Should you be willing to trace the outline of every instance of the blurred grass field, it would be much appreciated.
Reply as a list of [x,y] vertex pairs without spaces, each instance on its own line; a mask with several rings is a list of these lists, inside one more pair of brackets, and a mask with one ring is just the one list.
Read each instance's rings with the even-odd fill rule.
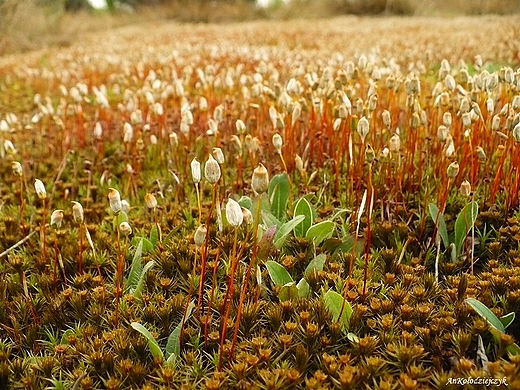
[[317,0],[293,0],[286,2],[279,0],[272,0],[270,6],[262,8],[247,0],[218,1],[185,1],[181,0],[165,1],[144,1],[134,8],[122,7],[114,14],[103,10],[83,9],[75,12],[65,11],[66,0],[48,2],[44,0],[0,0],[0,55],[39,49],[54,45],[61,46],[69,46],[82,35],[97,31],[109,31],[116,27],[147,22],[159,22],[163,20],[198,23],[215,23],[238,22],[263,19],[315,19],[348,14],[380,17],[389,15],[453,17],[459,15],[475,15],[494,14],[503,15],[520,14],[520,0]]

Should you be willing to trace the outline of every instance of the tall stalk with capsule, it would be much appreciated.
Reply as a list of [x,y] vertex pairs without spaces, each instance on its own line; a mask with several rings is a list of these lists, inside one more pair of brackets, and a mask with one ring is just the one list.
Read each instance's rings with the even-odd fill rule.
[[84,248],[83,237],[83,229],[87,230],[84,222],[84,211],[82,206],[80,202],[73,201],[72,204],[73,204],[72,208],[73,218],[74,222],[79,225],[79,243],[78,266],[78,271],[81,275],[83,272],[83,252]]
[[38,197],[42,202],[43,212],[42,221],[40,227],[40,236],[41,244],[43,255],[45,262],[47,258],[46,237],[46,201],[47,195],[45,187],[42,181],[36,178],[34,185],[36,193]]
[[364,300],[366,296],[366,289],[368,266],[372,237],[372,231],[371,227],[372,221],[372,213],[374,201],[374,189],[372,180],[373,170],[373,166],[372,165],[375,159],[375,153],[373,149],[369,143],[365,150],[365,161],[368,166],[368,181],[367,185],[368,197],[367,195],[369,201],[367,217],[367,228],[365,248],[365,255],[364,253],[365,261],[364,265],[363,288],[362,299]]
[[[441,201],[441,209],[435,220],[435,226],[437,226],[438,222],[439,215],[444,213],[447,201],[449,195],[449,191],[451,183],[455,178],[458,174],[459,170],[459,164],[456,162],[452,162],[448,167],[446,171],[447,177],[448,178],[444,197]],[[441,236],[439,230],[437,229],[435,241],[436,247],[435,272],[435,279],[438,283],[439,269],[440,252],[441,240]]]
[[223,183],[222,188],[222,192],[223,192],[222,196],[224,196],[226,189],[226,176],[224,167],[225,159],[224,155],[221,148],[217,147],[213,147],[212,154],[215,159],[219,165],[221,169],[222,173],[223,171],[224,173],[222,176]]
[[[115,311],[116,319],[116,323],[118,322],[119,308],[119,303],[121,298],[122,292],[122,284],[123,278],[126,253],[128,247],[129,241],[129,237],[132,232],[132,229],[130,225],[127,221],[124,221],[119,224],[118,229],[118,245],[120,253],[117,260],[116,269],[116,313]],[[125,239],[123,250],[121,250],[119,241],[121,237],[122,234]]]
[[226,217],[229,224],[233,227],[234,231],[233,246],[229,262],[231,266],[226,293],[223,304],[224,312],[220,344],[220,353],[219,366],[222,362],[224,341],[226,340],[227,324],[231,308],[231,301],[228,305],[228,300],[232,301],[234,295],[235,275],[238,264],[240,259],[237,255],[238,230],[242,223],[244,218],[240,205],[234,200],[230,198],[226,205]]
[[158,204],[156,197],[152,194],[148,192],[145,196],[145,203],[148,209],[152,212],[156,229],[157,229],[158,239],[161,244],[162,241],[162,235],[160,226],[158,222],[157,208]]
[[191,162],[190,164],[192,176],[192,179],[194,183],[196,191],[198,210],[198,225],[202,224],[201,223],[201,216],[202,212],[200,196],[200,190],[199,185],[201,178],[201,167],[199,162],[198,162],[195,157]]
[[[64,266],[61,258],[61,254],[58,245],[58,241],[57,238],[54,242],[54,249],[55,253],[54,262],[54,282],[56,286],[57,281],[57,277],[58,271],[57,272],[58,264],[63,274],[64,283],[67,284],[66,276]],[[58,209],[53,211],[51,215],[51,219],[50,226],[57,229],[61,228],[62,223],[64,215],[63,210]]]
[[22,235],[25,236],[25,222],[24,218],[25,208],[25,201],[23,195],[24,186],[23,173],[23,169],[21,164],[17,161],[13,161],[11,165],[13,173],[19,180],[20,188],[19,200],[20,202],[19,212],[20,218],[20,223],[22,231]]
[[[261,204],[262,195],[266,192],[269,186],[269,176],[267,170],[263,164],[259,164],[253,172],[251,184],[254,193],[256,197],[256,207],[254,220],[252,217],[251,213],[243,212],[247,223],[252,222],[253,224],[253,244],[251,258],[247,268],[244,282],[241,291],[235,324],[235,327],[231,351],[231,355],[236,344],[239,326],[241,319],[243,306],[248,287],[252,269],[256,264],[256,259],[258,251],[258,229],[260,220]],[[257,286],[258,290],[261,287]]]
[[[204,174],[206,179],[213,187],[213,192],[212,203],[207,218],[206,227],[210,226],[213,211],[216,207],[217,213],[217,222],[219,226],[219,231],[222,231],[222,221],[220,213],[220,206],[218,190],[218,185],[221,175],[221,170],[218,163],[211,154],[205,164]],[[209,228],[207,228],[206,237],[201,260],[201,269],[199,287],[198,304],[197,304],[199,315],[202,316],[201,310],[203,302],[203,294],[205,278],[205,274],[207,259],[207,255],[209,244]]]

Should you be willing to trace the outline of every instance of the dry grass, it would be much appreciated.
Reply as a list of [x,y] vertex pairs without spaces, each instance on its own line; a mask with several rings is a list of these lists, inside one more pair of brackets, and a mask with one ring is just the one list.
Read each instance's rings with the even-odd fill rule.
[[461,15],[478,15],[489,14],[508,15],[520,12],[520,3],[516,0],[432,0],[422,2],[414,1],[415,5],[415,14],[424,15]]
[[136,13],[120,12],[116,15],[100,12],[83,11],[75,13],[65,13],[59,6],[57,1],[54,5],[42,7],[37,0],[7,0],[0,4],[0,54],[29,51],[52,45],[67,46],[73,43],[80,35],[100,31],[106,32],[115,27],[153,21],[174,20],[184,22],[220,23],[234,21],[245,21],[270,18],[277,19],[290,19],[294,18],[313,19],[329,17],[341,14],[370,15],[387,13],[403,15],[442,16],[491,14],[511,14],[520,12],[520,3],[516,0],[430,0],[426,1],[410,0],[293,0],[287,4],[264,9],[255,8],[251,3],[240,1],[229,3],[210,2],[206,3],[179,0],[160,5],[139,7]]
[[146,20],[157,19],[158,17],[162,19],[170,19],[185,22],[220,23],[234,21],[244,21],[262,18],[268,16],[264,11],[247,2],[238,0],[234,2],[228,3],[185,1],[174,1],[161,5],[140,7],[138,11]]
[[513,0],[457,0],[453,1],[447,0],[323,0],[319,1],[311,0],[293,0],[282,7],[272,7],[268,16],[280,19],[303,18],[320,18],[334,16],[340,14],[367,15],[380,15],[387,14],[400,15],[433,16],[476,15],[492,14],[505,15],[520,12],[520,2]]
[[50,15],[44,10],[36,6],[33,1],[26,1],[8,0],[0,6],[0,53],[16,51],[30,50],[40,47],[45,43],[46,39],[42,32],[46,32],[46,35],[52,34],[53,25],[55,25],[56,19],[56,15]]
[[141,16],[124,13],[116,16],[105,13],[93,13],[85,11],[72,14],[64,12],[57,4],[49,6],[41,6],[34,0],[8,0],[0,5],[0,54],[22,52],[44,48],[52,45],[69,46],[77,39],[79,35],[95,31],[103,31],[141,21]]
[[239,1],[232,3],[218,4],[214,2],[205,5],[195,2],[174,1],[164,5],[148,6],[142,6],[135,12],[122,11],[114,15],[105,12],[88,10],[72,13],[64,12],[56,3],[52,6],[42,6],[37,4],[37,0],[8,0],[0,4],[0,55],[8,53],[24,52],[43,48],[51,45],[68,46],[74,43],[79,36],[98,31],[106,32],[114,28],[133,24],[171,20],[187,22],[219,23],[233,21],[243,21],[267,17],[265,11],[254,7],[249,3]]

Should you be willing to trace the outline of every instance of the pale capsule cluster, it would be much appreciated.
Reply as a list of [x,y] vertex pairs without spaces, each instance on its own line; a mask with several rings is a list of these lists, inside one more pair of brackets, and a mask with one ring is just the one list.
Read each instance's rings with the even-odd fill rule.
[[[211,184],[216,184],[219,180],[221,176],[221,170],[220,165],[224,163],[224,156],[220,148],[215,148],[212,154],[209,155],[208,159],[205,163],[204,168],[204,176],[207,181]],[[190,164],[192,180],[196,184],[200,183],[202,176],[201,164],[195,157]]]
[[[445,167],[451,161],[448,177],[457,178],[459,169],[466,176],[469,165],[462,159],[471,158],[482,165],[493,159],[495,151],[507,151],[505,166],[511,166],[514,142],[520,142],[520,71],[511,66],[492,67],[493,62],[508,64],[513,56],[511,36],[492,38],[494,29],[485,23],[468,34],[463,54],[455,45],[446,45],[448,34],[441,29],[431,36],[414,20],[407,21],[397,36],[371,38],[372,26],[366,20],[358,20],[355,27],[345,20],[315,29],[304,23],[290,22],[283,27],[258,25],[245,32],[232,26],[221,26],[221,38],[209,33],[203,50],[189,32],[177,26],[159,27],[141,40],[130,39],[125,32],[103,45],[82,43],[81,55],[51,56],[43,69],[37,61],[27,59],[13,65],[8,78],[16,83],[27,82],[35,93],[27,113],[5,113],[0,120],[0,154],[10,159],[12,172],[17,178],[24,178],[24,168],[30,165],[14,160],[25,155],[26,149],[18,136],[21,130],[52,137],[53,145],[75,146],[75,134],[86,128],[88,140],[97,147],[113,139],[118,141],[116,156],[124,150],[121,169],[133,179],[142,179],[148,166],[147,146],[168,167],[178,188],[191,180],[199,188],[204,183],[217,188],[226,172],[253,171],[251,185],[254,195],[261,195],[269,189],[269,170],[275,171],[279,160],[291,162],[303,178],[307,167],[313,167],[312,178],[321,177],[319,170],[325,166],[362,163],[377,164],[379,155],[387,161],[408,161],[407,167],[422,166],[417,159],[427,165]],[[111,214],[128,213],[129,205],[112,186],[121,186],[107,169],[97,184],[108,187],[108,201]],[[144,204],[147,209],[157,211],[160,191],[145,189]],[[42,181],[36,178],[34,185],[36,197],[47,202],[47,193]],[[174,46],[157,38],[163,32],[177,37]],[[239,214],[229,199],[231,221],[237,224]],[[309,44],[321,37],[335,37],[320,47]],[[55,90],[38,88],[37,79],[46,80],[45,85],[56,85]],[[503,30],[514,31],[515,22],[508,19]],[[84,73],[99,75],[91,80],[82,79]],[[414,46],[405,35],[411,31],[414,35]],[[440,64],[434,71],[428,67],[431,63]],[[279,45],[264,45],[270,39]],[[353,176],[363,176],[362,167],[358,171]],[[65,131],[72,123],[75,131]],[[79,222],[79,206],[74,204]],[[409,173],[413,182],[416,171]]]

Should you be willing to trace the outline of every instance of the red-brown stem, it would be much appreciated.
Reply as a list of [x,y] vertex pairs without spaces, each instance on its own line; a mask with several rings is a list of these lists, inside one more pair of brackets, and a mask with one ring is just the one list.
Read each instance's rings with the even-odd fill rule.
[[[241,292],[238,306],[232,343],[230,351],[230,356],[233,356],[234,348],[236,344],[237,340],[240,323],[242,315],[243,306],[248,287],[249,282],[253,264],[254,264],[256,257],[256,252],[254,249],[256,246],[255,243],[253,247],[254,255],[252,256],[247,269],[243,286]],[[241,258],[245,249],[245,245],[243,245],[238,257]],[[249,239],[249,231],[244,241],[246,244]]]
[[[230,356],[233,356],[234,347],[235,347],[238,335],[238,332],[242,314],[242,310],[249,283],[252,268],[256,262],[256,260],[258,249],[257,241],[259,221],[261,208],[261,195],[258,195],[257,200],[258,201],[256,211],[253,230],[253,243],[251,259],[247,268],[244,283],[242,287],[236,318],[232,344],[230,351]],[[243,245],[237,258],[242,258],[245,249],[245,245]],[[249,239],[249,232],[248,232],[244,241],[246,244]],[[260,294],[259,293],[255,296],[255,305]],[[258,290],[259,292],[259,285]]]
[[85,132],[84,125],[83,112],[81,111],[76,114],[76,123],[77,133],[79,146],[80,150],[85,148]]
[[498,191],[499,185],[501,180],[501,176],[502,170],[506,156],[505,150],[503,154],[501,157],[493,183],[490,196],[490,202],[491,204],[495,203],[496,195]]
[[[451,180],[448,176],[446,188],[441,204],[440,213],[444,213],[447,202],[447,200],[449,196],[450,187],[451,183]],[[437,221],[436,222],[437,224]]]
[[368,187],[367,196],[368,200],[367,221],[367,232],[365,246],[365,251],[364,255],[365,259],[364,268],[363,287],[362,300],[364,300],[366,296],[366,284],[367,280],[368,264],[370,252],[372,231],[371,230],[371,212],[373,207],[372,203],[373,197],[373,191],[374,191],[372,183],[372,164],[369,164],[368,181]]
[[202,252],[200,281],[199,284],[197,310],[201,319],[203,312],[202,308],[203,302],[203,294],[205,278],[205,272],[207,259],[207,255],[209,244],[209,228],[213,211],[215,207],[220,207],[220,205],[216,205],[216,201],[218,197],[217,193],[218,189],[217,183],[213,185],[213,195],[212,204],[209,211],[206,224],[206,235],[204,247]]
[[[158,221],[158,215],[157,208],[154,208],[152,211],[154,218],[154,220],[158,235],[158,240],[160,245],[162,245],[162,234]],[[161,247],[162,249],[162,246]]]
[[24,214],[25,204],[23,196],[23,192],[24,184],[22,176],[20,176],[20,221],[22,232],[22,236],[24,237],[26,236]]
[[[222,364],[223,350],[224,341],[226,340],[227,326],[227,322],[229,315],[233,299],[234,291],[234,279],[237,266],[239,262],[239,258],[236,255],[236,246],[238,235],[238,230],[236,227],[235,230],[234,239],[232,253],[230,261],[231,265],[230,275],[229,276],[227,289],[223,304],[224,314],[222,322],[222,327],[220,345],[219,368]],[[229,306],[228,304],[228,300],[230,300]]]
[[183,334],[186,315],[193,293],[193,284],[197,266],[197,258],[198,248],[196,248],[194,259],[194,262],[191,275],[191,279],[189,285],[189,289],[183,315],[181,325],[181,329],[180,334],[182,335]]
[[117,248],[116,271],[116,293],[115,314],[115,318],[116,324],[118,324],[119,318],[119,304],[121,292],[121,272],[122,274],[121,268],[122,268],[121,264],[123,263],[121,260],[122,252],[121,254],[120,233],[119,228],[117,228]]
[[288,181],[289,187],[288,207],[289,212],[292,212],[293,197],[292,192],[292,184],[290,176],[284,159],[282,153],[279,153],[280,158],[283,166],[284,172],[286,173]]
[[222,191],[222,195],[221,193],[222,198],[225,198],[226,190],[226,176],[225,167],[225,163],[221,164],[219,164],[221,169],[222,175],[221,175],[223,182]]
[[[213,269],[212,280],[212,284],[209,303],[208,304],[208,316],[211,312],[213,303],[213,299],[215,291],[216,285],[216,279],[219,262],[221,250],[221,246],[219,245],[216,255]],[[204,326],[204,344],[206,348],[207,346],[208,334],[209,325],[209,321],[205,321]]]
[[47,255],[46,236],[46,219],[47,214],[46,209],[47,211],[45,199],[42,200],[43,204],[43,210],[42,223],[40,229],[41,238],[42,244],[43,257],[46,263],[47,259]]
[[[518,194],[520,189],[520,173],[518,168],[520,165],[520,152],[517,147],[516,150],[513,155],[511,161],[512,159],[512,166],[515,167],[514,170],[515,175],[514,182],[512,186],[512,194]],[[512,196],[510,207],[514,208],[518,206],[518,197],[514,196]]]
[[199,183],[195,183],[196,192],[198,208],[198,225],[202,224],[201,223],[201,216],[202,212],[200,196]]
[[[472,238],[471,245],[471,257],[470,274],[473,275],[474,273],[474,247],[475,243],[474,242],[475,231],[474,222],[471,227],[471,231],[472,235],[471,240]],[[472,203],[472,205],[475,200],[474,191],[471,198]],[[473,214],[473,205],[472,208],[471,214]]]
[[243,177],[244,176],[243,169],[243,163],[241,155],[237,155],[237,161],[236,168],[237,174],[235,182],[235,192],[238,192],[244,186]]
[[86,225],[85,228],[83,223],[82,222],[79,226],[79,247],[78,266],[78,270],[79,274],[83,274],[83,240],[83,226],[86,230]]
[[55,252],[54,261],[54,284],[57,285],[57,275],[58,261],[59,251],[57,243],[57,239],[56,238],[54,245]]
[[24,272],[21,268],[19,271],[20,282],[21,280],[26,297],[27,303],[31,312],[35,324],[38,324],[39,322],[37,315],[31,302],[30,297],[28,293],[27,282],[26,277]]
[[338,131],[340,132],[341,136],[340,146],[338,152],[338,160],[339,166],[341,170],[341,174],[343,175],[345,169],[347,158],[348,149],[346,125],[346,120],[348,119],[342,119]]

